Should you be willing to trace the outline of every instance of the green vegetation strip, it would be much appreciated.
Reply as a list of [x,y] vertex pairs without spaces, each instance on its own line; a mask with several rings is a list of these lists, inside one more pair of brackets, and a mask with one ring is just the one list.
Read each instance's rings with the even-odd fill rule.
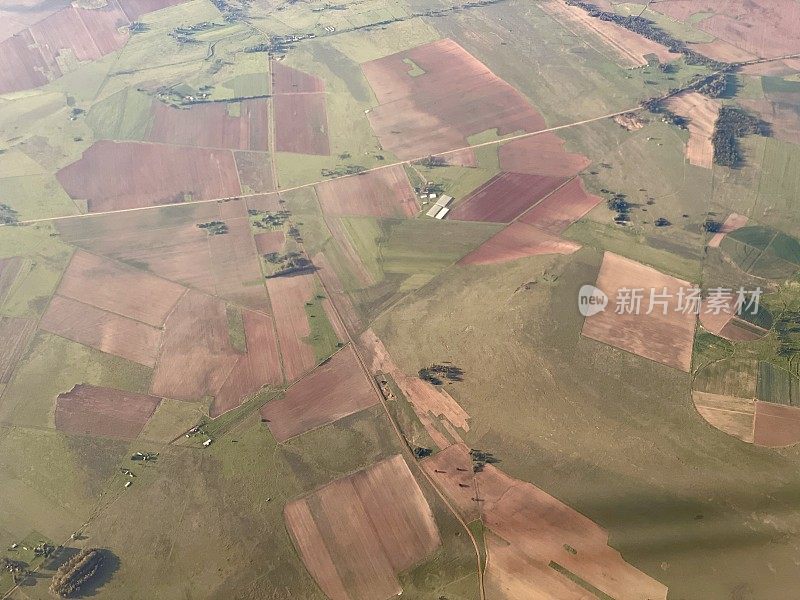
[[331,356],[336,351],[339,346],[339,341],[337,336],[324,309],[323,302],[326,297],[320,293],[316,293],[313,298],[305,303],[305,310],[309,324],[310,332],[309,336],[305,340],[313,346],[316,360],[320,362]]

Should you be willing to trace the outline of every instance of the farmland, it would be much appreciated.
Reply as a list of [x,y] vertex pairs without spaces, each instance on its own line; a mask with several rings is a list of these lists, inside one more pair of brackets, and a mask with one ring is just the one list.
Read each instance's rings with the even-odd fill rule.
[[[0,8],[0,558],[24,561],[37,572],[18,585],[0,562],[0,596],[44,599],[59,563],[86,548],[104,548],[106,567],[83,591],[99,600],[151,598],[514,600],[553,598],[748,600],[790,597],[797,584],[800,371],[798,73],[797,11],[789,0],[595,2],[602,19],[582,2],[507,0],[459,3],[448,0],[259,3],[246,0],[20,0]],[[679,310],[680,289],[699,285],[707,309],[713,288],[761,290],[761,308],[734,315],[732,299],[716,314]],[[736,137],[734,168],[713,162],[717,114],[724,108],[749,110],[762,134]],[[584,317],[576,298],[590,284],[609,295],[605,310]],[[650,287],[667,301],[625,310],[619,298]],[[760,61],[726,70],[722,87],[702,83],[724,66],[711,60]],[[44,560],[30,550],[43,541],[62,549]]]

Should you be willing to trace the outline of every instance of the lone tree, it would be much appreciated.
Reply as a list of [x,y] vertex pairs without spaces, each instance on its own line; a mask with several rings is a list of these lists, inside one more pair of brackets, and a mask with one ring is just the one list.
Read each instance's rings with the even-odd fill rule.
[[103,562],[103,550],[94,548],[85,548],[61,566],[54,575],[50,587],[51,592],[63,598],[75,597],[84,585],[96,576]]

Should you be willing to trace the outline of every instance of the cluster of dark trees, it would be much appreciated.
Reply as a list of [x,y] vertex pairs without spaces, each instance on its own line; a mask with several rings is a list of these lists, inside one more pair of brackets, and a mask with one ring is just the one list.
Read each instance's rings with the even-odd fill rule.
[[768,133],[766,125],[749,113],[739,108],[731,106],[723,106],[720,110],[715,126],[712,141],[714,152],[714,162],[719,165],[733,167],[740,165],[744,161],[738,138],[752,134],[766,135]]
[[268,262],[279,266],[272,274],[266,276],[272,278],[313,270],[314,266],[312,262],[302,254],[298,252],[291,252],[284,254],[280,254],[276,252],[272,252],[264,255],[264,259]]
[[614,218],[614,221],[618,224],[624,225],[630,222],[630,213],[633,205],[627,200],[627,195],[619,192],[613,192],[611,196],[607,201],[607,207],[612,211],[617,213]]
[[422,459],[432,455],[432,450],[428,448],[424,447],[414,446],[412,448],[412,452],[417,459]]
[[243,51],[249,53],[264,52],[275,54],[284,54],[293,47],[298,42],[304,39],[308,39],[316,37],[314,33],[307,33],[305,34],[283,35],[278,35],[270,36],[268,41],[245,48]]
[[128,29],[132,34],[145,32],[149,30],[149,26],[145,23],[137,21],[129,23]]
[[18,221],[18,214],[16,210],[9,206],[5,204],[0,204],[0,224],[9,225],[16,224]]
[[217,9],[221,12],[225,21],[230,23],[240,21],[244,21],[248,15],[247,11],[250,5],[251,0],[239,0],[239,6],[234,5],[226,0],[212,0],[212,2]]
[[220,27],[220,25],[208,21],[189,26],[178,27],[172,30],[168,35],[180,43],[201,43],[193,37],[197,33]]
[[196,227],[207,230],[211,235],[220,235],[228,233],[228,228],[227,224],[223,221],[209,221],[211,222],[201,223]]
[[328,168],[321,169],[321,175],[324,177],[338,177],[348,175],[355,175],[366,171],[366,168],[360,165],[347,165],[343,166],[339,166],[334,169],[326,169]]
[[452,381],[463,381],[463,376],[464,372],[461,368],[451,365],[434,364],[430,366],[419,370],[418,374],[420,378],[435,385],[442,385],[445,379]]
[[432,168],[437,167],[443,167],[448,166],[448,161],[444,157],[440,156],[429,155],[429,156],[416,162],[416,164],[426,167]]
[[688,129],[688,120],[685,118],[672,112],[664,107],[662,98],[649,98],[641,102],[641,106],[653,113],[661,115],[662,121],[678,126],[683,129]]
[[717,233],[721,231],[723,226],[722,222],[715,220],[711,218],[707,218],[702,227],[705,232],[712,233]]
[[492,453],[476,449],[470,449],[470,456],[472,460],[473,468],[473,472],[477,473],[482,471],[485,465],[500,462]]
[[595,5],[581,0],[566,0],[567,4],[580,7],[591,16],[606,21],[612,22],[644,37],[665,46],[672,52],[683,54],[686,64],[706,66],[714,70],[719,70],[727,68],[728,64],[716,61],[696,52],[687,46],[685,42],[674,37],[660,28],[652,21],[644,17],[631,15],[627,16],[618,14],[614,12],[604,11]]
[[260,217],[253,220],[253,225],[259,228],[266,229],[282,227],[291,214],[289,210],[281,210],[275,213],[267,211],[261,211],[254,209],[249,209],[248,214],[252,217]]
[[72,597],[78,594],[82,586],[96,576],[103,562],[104,556],[103,550],[94,548],[85,548],[61,566],[56,572],[50,586],[50,591],[62,598]]
[[710,98],[718,98],[726,94],[732,82],[732,75],[727,72],[716,72],[695,82],[691,87],[698,92]]

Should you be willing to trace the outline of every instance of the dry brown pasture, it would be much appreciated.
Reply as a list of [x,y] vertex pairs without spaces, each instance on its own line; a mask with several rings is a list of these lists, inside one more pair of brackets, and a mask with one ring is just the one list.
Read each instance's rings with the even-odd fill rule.
[[115,389],[80,384],[75,386],[70,392],[59,394],[56,401],[55,416],[55,425],[58,430],[73,434],[118,438],[131,440],[136,438],[141,432],[148,420],[153,414],[162,400],[158,397],[122,391]]
[[154,100],[152,108],[153,122],[148,135],[148,141],[169,144],[248,151],[266,151],[268,147],[268,138],[267,99],[252,99],[239,102],[240,115],[232,118],[228,111],[228,106],[224,103],[210,103],[194,105],[189,108],[176,108]]
[[582,32],[590,31],[600,38],[613,55],[613,59],[621,66],[628,68],[642,67],[647,65],[646,55],[655,54],[661,63],[667,63],[680,57],[680,54],[671,52],[664,46],[639,35],[627,29],[608,21],[604,21],[591,16],[579,6],[571,6],[560,0],[548,0],[538,5],[547,13],[580,36]]
[[151,391],[154,395],[181,400],[195,400],[214,395],[224,383],[240,357],[230,344],[225,303],[217,298],[189,289],[166,320],[159,357],[154,371]]
[[257,252],[262,255],[275,252],[281,252],[283,249],[285,241],[285,237],[283,231],[269,231],[254,235]]
[[195,200],[233,197],[242,194],[232,151],[150,143],[98,141],[86,150],[79,160],[59,170],[56,176],[60,184],[73,199],[87,200],[90,212],[100,212],[184,202],[188,199]]
[[419,562],[437,548],[441,542],[432,511],[403,458],[396,455],[349,476],[335,481],[310,495],[287,504],[284,513],[287,528],[307,568],[325,594],[332,600],[384,600],[403,593],[396,575]]
[[[497,76],[453,40],[444,39],[362,64],[362,69],[380,104],[367,115],[383,146],[402,159],[411,159],[466,146],[466,137],[492,129],[503,135],[518,131],[537,131],[546,127],[543,119],[522,94]],[[409,76],[409,59],[425,73],[414,77]]]
[[275,185],[270,158],[268,154],[261,152],[239,151],[234,151],[234,157],[238,172],[239,178],[243,193],[251,193],[268,192],[273,190]]
[[74,254],[63,276],[58,289],[58,295],[156,327],[160,326],[183,294],[185,290],[182,286],[145,272],[127,266],[117,262],[78,249]]
[[[677,20],[684,21],[693,15],[699,13],[714,13],[696,23],[698,28],[743,51],[752,56],[761,57],[777,57],[800,52],[800,36],[796,35],[800,27],[800,4],[792,0],[729,0],[723,3],[713,0],[662,0],[652,3],[651,8]],[[724,53],[713,57],[722,59],[731,53]]]
[[476,249],[459,260],[458,265],[469,265],[494,264],[542,254],[571,254],[582,247],[574,242],[560,238],[539,228],[520,222],[515,222],[493,236]]
[[761,119],[770,124],[772,135],[776,138],[794,144],[800,144],[800,113],[798,113],[796,103],[765,99],[763,100],[742,100],[741,104],[745,108],[760,115]]
[[473,474],[468,446],[458,443],[423,461],[423,468],[439,485],[468,519],[480,516],[491,533],[487,537],[487,564],[486,581],[487,597],[517,600],[564,598],[582,600],[591,597],[584,588],[551,567],[555,563],[611,597],[620,600],[666,600],[666,587],[624,561],[620,554],[608,545],[608,533],[589,519],[532,484],[512,478],[489,463],[480,473]]
[[668,109],[678,115],[688,119],[689,140],[686,147],[686,156],[690,164],[710,169],[713,165],[714,149],[711,141],[716,120],[721,106],[721,102],[707,97],[697,92],[691,91],[681,93],[668,99],[664,104]]
[[552,132],[545,132],[536,135],[514,140],[501,144],[498,149],[500,169],[504,171],[545,175],[556,177],[569,177],[575,175],[587,167],[591,163],[584,155],[566,152],[565,142]]
[[743,441],[753,444],[754,436],[755,399],[750,398],[740,398],[704,392],[694,390],[692,394],[694,405],[698,412],[710,425]]
[[416,215],[418,208],[414,191],[402,166],[396,165],[352,177],[334,179],[318,184],[315,188],[323,211],[331,216],[410,217]]
[[11,258],[0,259],[0,305],[3,302],[9,293],[24,263],[23,259],[19,257],[9,257]]
[[315,292],[316,287],[313,273],[303,273],[295,275],[278,277],[267,279],[267,287],[277,331],[280,349],[283,357],[284,374],[288,382],[292,382],[317,364],[313,347],[305,339],[311,334],[304,303],[311,299]]
[[66,297],[56,295],[52,299],[40,323],[41,329],[73,341],[122,358],[150,367],[155,365],[162,333],[161,329]]
[[36,329],[36,323],[34,319],[1,316],[0,321],[0,384],[8,383],[15,366],[24,353],[29,340]]
[[378,403],[378,397],[361,369],[351,346],[347,346],[335,354],[331,358],[288,389],[282,398],[271,401],[262,408],[261,413],[262,419],[266,421],[271,432],[276,439],[281,442],[310,430],[333,422]]
[[[609,303],[605,310],[585,319],[581,335],[686,372],[690,371],[696,318],[694,313],[677,310],[678,290],[691,288],[690,283],[664,274],[652,268],[610,252],[606,252],[595,285],[609,296]],[[620,291],[626,288],[644,290],[639,314],[618,314],[616,303]],[[650,289],[661,295],[665,289],[668,295],[666,309],[656,303],[648,315]]]
[[210,416],[214,418],[238,406],[248,397],[256,393],[266,384],[280,385],[283,381],[280,357],[277,345],[277,339],[271,316],[248,310],[242,310],[242,316],[244,325],[246,345],[246,354],[241,356],[216,394],[210,410]]

